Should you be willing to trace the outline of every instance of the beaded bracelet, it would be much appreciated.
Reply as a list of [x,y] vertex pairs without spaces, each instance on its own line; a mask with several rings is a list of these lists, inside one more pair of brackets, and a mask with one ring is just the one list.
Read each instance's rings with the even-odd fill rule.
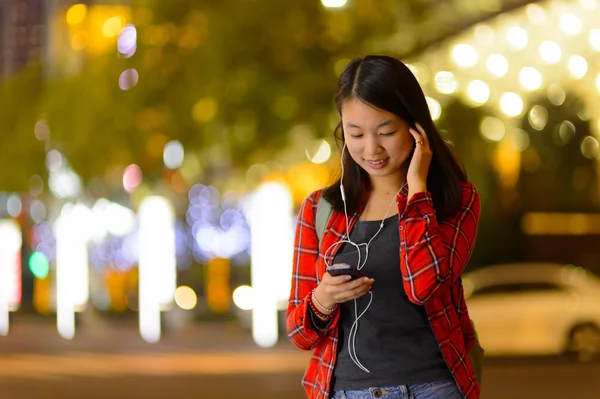
[[315,293],[315,289],[313,289],[312,292],[311,298],[314,303],[322,312],[323,313],[329,314],[334,312],[337,308],[337,304],[332,308],[325,307],[325,306],[320,303],[316,297]]
[[326,314],[317,309],[316,305],[313,302],[311,298],[308,302],[311,309],[318,317],[324,320],[328,320],[334,317],[334,313]]

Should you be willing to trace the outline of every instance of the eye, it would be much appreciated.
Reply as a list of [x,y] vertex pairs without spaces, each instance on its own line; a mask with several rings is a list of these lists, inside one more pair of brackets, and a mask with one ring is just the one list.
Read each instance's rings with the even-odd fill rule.
[[351,138],[357,139],[362,137],[364,135],[360,134],[356,134],[358,135],[350,135]]
[[382,133],[379,135],[386,137],[392,136],[392,135],[396,133],[396,131],[392,131],[394,132],[386,133]]

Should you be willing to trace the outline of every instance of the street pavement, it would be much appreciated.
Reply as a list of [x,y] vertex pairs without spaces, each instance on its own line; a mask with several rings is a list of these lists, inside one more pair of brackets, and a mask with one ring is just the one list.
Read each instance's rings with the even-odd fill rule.
[[[141,341],[134,325],[127,321],[96,328],[82,328],[73,341],[65,341],[58,337],[50,323],[41,321],[15,322],[8,337],[0,337],[0,399],[16,399],[161,398],[187,399],[196,398],[300,399],[306,398],[299,383],[310,354],[296,349],[283,337],[275,348],[263,349],[253,344],[250,334],[236,323],[207,323],[166,333],[159,344],[148,344]],[[482,399],[557,398],[600,399],[600,363],[576,364],[561,358],[531,358],[527,359],[488,359],[485,365]]]

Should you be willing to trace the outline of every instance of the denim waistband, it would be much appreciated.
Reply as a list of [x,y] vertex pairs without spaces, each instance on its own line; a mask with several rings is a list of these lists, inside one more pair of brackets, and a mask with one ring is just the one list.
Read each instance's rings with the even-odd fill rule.
[[420,384],[393,386],[395,387],[372,387],[360,390],[344,390],[336,391],[332,393],[331,399],[458,399],[462,397],[454,381],[449,380],[445,381],[437,381]]

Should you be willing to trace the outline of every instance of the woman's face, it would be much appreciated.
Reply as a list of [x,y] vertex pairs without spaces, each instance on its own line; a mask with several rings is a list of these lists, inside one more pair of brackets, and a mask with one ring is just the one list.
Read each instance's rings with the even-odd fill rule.
[[366,171],[372,179],[382,177],[398,177],[402,183],[406,177],[406,162],[409,158],[413,150],[415,141],[409,131],[409,125],[406,121],[394,114],[371,106],[357,99],[353,98],[345,103],[341,109],[342,121],[345,141],[350,154],[356,163]]

